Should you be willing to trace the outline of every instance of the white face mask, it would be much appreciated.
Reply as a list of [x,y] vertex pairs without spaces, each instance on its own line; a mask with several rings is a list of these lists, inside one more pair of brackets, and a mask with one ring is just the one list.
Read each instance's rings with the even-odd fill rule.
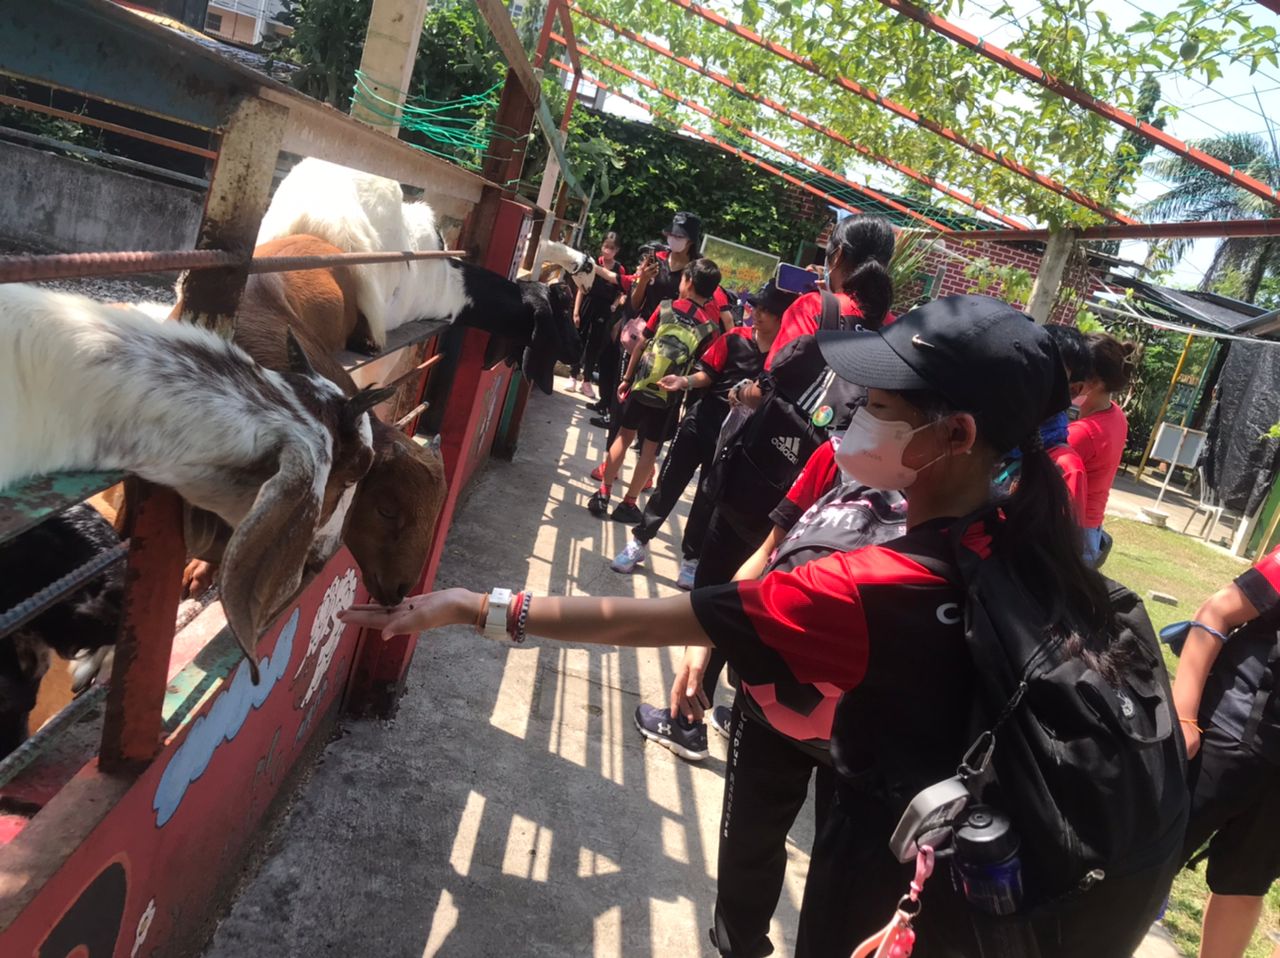
[[874,489],[889,491],[905,490],[915,483],[920,471],[940,459],[941,454],[917,469],[903,465],[902,457],[913,436],[933,423],[913,428],[906,422],[877,419],[863,407],[855,413],[835,453],[836,464],[846,476]]
[[689,240],[685,238],[673,236],[668,236],[668,244],[673,253],[681,253],[685,252],[689,244]]

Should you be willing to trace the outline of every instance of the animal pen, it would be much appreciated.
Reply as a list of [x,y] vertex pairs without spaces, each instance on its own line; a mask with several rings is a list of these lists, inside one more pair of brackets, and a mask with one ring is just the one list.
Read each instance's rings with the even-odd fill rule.
[[[181,501],[174,492],[119,474],[46,475],[0,493],[0,543],[122,480],[127,485],[127,544],[104,561],[125,561],[127,590],[112,682],[75,701],[0,765],[0,935],[4,954],[118,956],[190,953],[201,946],[268,823],[343,711],[386,716],[400,693],[417,639],[403,635],[386,642],[335,623],[335,610],[369,598],[351,553],[342,547],[282,612],[261,639],[262,681],[254,686],[219,605],[211,605],[174,634],[184,550]],[[537,205],[521,200],[510,186],[522,177],[524,141],[543,105],[536,74],[498,0],[476,0],[509,64],[494,125],[510,134],[493,143],[479,174],[431,155],[103,0],[44,0],[0,9],[0,73],[211,132],[217,142],[196,250],[157,254],[33,257],[0,262],[0,281],[185,269],[183,319],[230,336],[240,292],[252,268],[299,269],[300,263],[251,264],[250,258],[280,153],[321,158],[419,188],[446,224],[444,245],[509,278],[534,259],[534,235],[550,238],[564,219],[569,191],[555,188],[560,157],[552,156]],[[856,212],[896,208],[931,233],[966,243],[1049,243],[1027,310],[1044,322],[1052,308],[1069,249],[1080,240],[1193,236],[1275,236],[1280,218],[1223,223],[1143,224],[839,76],[827,76],[834,91],[861,97],[1027,181],[1027,190],[1047,190],[1094,212],[1109,225],[1062,231],[1037,230],[756,92],[619,25],[560,0],[550,0],[536,58],[572,74],[562,134],[583,81],[612,90],[582,73],[579,53],[627,80],[733,128],[734,123],[576,42],[572,15],[661,56],[864,157],[880,162],[1000,223],[995,229],[956,231],[739,126],[734,131],[843,187],[838,197],[690,124],[682,130],[792,183],[830,206]],[[439,439],[449,489],[416,591],[432,584],[455,509],[473,474],[491,452],[508,456],[515,446],[530,385],[492,359],[488,333],[420,320],[395,329],[380,355],[343,357],[356,383],[401,382],[383,417],[412,435],[425,410]],[[1276,204],[1276,191],[903,0],[883,0],[885,6],[960,45]],[[798,70],[820,72],[813,62],[688,0],[671,0],[683,11],[768,51]],[[0,615],[0,638],[101,570],[96,563]],[[548,57],[551,41],[564,45],[570,63]]]
[[[261,682],[255,686],[216,602],[175,633],[184,551],[182,504],[175,492],[118,474],[82,473],[37,477],[0,493],[0,543],[93,495],[124,481],[128,515],[122,546],[0,615],[0,634],[8,634],[117,560],[126,563],[126,593],[112,681],[77,698],[0,765],[0,937],[5,955],[100,955],[185,954],[201,946],[275,808],[329,734],[340,711],[387,716],[401,691],[416,639],[403,635],[387,643],[336,623],[335,610],[369,597],[350,552],[343,546],[304,586],[261,637]],[[510,68],[497,119],[515,135],[496,142],[479,174],[434,157],[104,0],[54,0],[37,4],[7,4],[0,16],[0,72],[212,133],[216,144],[196,251],[6,257],[0,269],[3,282],[186,269],[183,319],[230,335],[240,290],[250,271],[299,269],[323,263],[249,261],[280,153],[316,157],[419,187],[440,218],[446,251],[455,250],[512,279],[534,221],[547,215],[501,185],[518,179],[538,93],[524,55]],[[452,515],[474,472],[492,450],[508,456],[515,445],[529,385],[506,366],[486,361],[489,333],[420,320],[393,330],[379,355],[344,354],[344,364],[356,383],[399,382],[382,415],[412,436],[424,412],[438,435],[448,489],[426,565],[414,590],[427,589],[434,578]],[[504,11],[490,3],[509,52],[520,50]],[[393,253],[353,261],[406,261],[412,254]]]

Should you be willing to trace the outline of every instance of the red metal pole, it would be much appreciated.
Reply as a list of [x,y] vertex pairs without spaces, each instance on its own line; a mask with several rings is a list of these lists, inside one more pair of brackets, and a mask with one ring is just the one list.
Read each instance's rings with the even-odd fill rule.
[[[580,46],[580,51],[582,55],[656,92],[697,112],[746,137],[786,156],[790,159],[821,174],[874,201],[912,217],[941,232],[950,232],[949,228],[927,217],[868,187],[860,186],[838,173],[818,164],[771,140],[716,114],[708,108],[670,90],[661,87],[653,81]],[[560,39],[553,33],[553,39]]]
[[[1280,218],[1253,220],[1205,221],[1150,223],[1091,227],[1079,231],[1079,240],[1140,240],[1170,238],[1213,238],[1217,237],[1244,238],[1280,236]],[[964,240],[1004,242],[1048,241],[1050,230],[984,230],[955,233],[951,237]]]
[[794,110],[688,58],[679,56],[665,47],[603,17],[574,5],[572,11],[631,41],[727,88],[734,92],[793,120],[877,163],[887,166],[962,203],[1015,229],[1026,229],[1025,225],[968,195],[889,157],[877,153],[810,117]]
[[944,19],[905,0],[879,0],[886,6],[935,32],[1040,85],[1066,99],[1135,133],[1225,179],[1237,186],[1273,203],[1280,204],[1280,193],[1273,187],[1237,170],[1228,164],[1101,100],[1005,50],[979,38]]
[[992,150],[840,74],[829,75],[810,60],[690,0],[669,0],[679,7],[824,79],[937,135],[1115,222],[1131,224],[1138,221],[1114,211],[1089,197]]
[[557,14],[557,8],[562,0],[548,0],[544,19],[532,64],[536,68],[541,68],[546,58],[551,33]]
[[[811,193],[831,205],[855,214],[865,212],[834,197],[766,162],[703,132],[686,123],[681,123],[680,128],[699,137],[714,146],[742,160],[759,167],[776,176]],[[652,108],[640,100],[630,96],[590,76],[584,76],[587,81],[610,94],[625,100],[648,112],[652,112]],[[563,69],[569,69],[568,65],[553,59],[552,64]]]

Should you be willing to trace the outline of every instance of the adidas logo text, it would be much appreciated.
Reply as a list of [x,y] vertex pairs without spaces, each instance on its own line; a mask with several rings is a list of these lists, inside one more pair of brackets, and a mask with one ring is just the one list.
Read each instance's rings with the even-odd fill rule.
[[798,462],[799,455],[801,444],[799,437],[793,436],[788,437],[773,437],[772,443],[790,462],[794,464]]

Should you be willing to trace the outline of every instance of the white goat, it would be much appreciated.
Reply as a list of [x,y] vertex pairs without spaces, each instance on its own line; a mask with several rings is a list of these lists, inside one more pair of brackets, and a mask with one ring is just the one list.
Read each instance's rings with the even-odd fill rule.
[[125,470],[176,490],[192,505],[216,514],[236,529],[226,549],[220,585],[228,622],[256,670],[255,643],[271,617],[297,588],[317,530],[329,521],[373,460],[368,408],[385,398],[385,391],[369,390],[348,399],[339,388],[313,371],[296,342],[290,341],[291,372],[280,374],[262,369],[237,347],[206,330],[183,323],[159,323],[145,312],[30,286],[11,284],[0,288],[0,488],[32,475],[71,469]]
[[[425,203],[405,203],[401,187],[396,181],[309,157],[299,162],[280,184],[261,223],[257,244],[295,234],[310,234],[348,252],[443,250],[444,246],[431,207]],[[379,349],[385,345],[387,331],[418,318],[444,319],[456,316],[466,304],[462,276],[447,260],[439,259],[391,264],[352,266],[357,288],[357,304]]]

